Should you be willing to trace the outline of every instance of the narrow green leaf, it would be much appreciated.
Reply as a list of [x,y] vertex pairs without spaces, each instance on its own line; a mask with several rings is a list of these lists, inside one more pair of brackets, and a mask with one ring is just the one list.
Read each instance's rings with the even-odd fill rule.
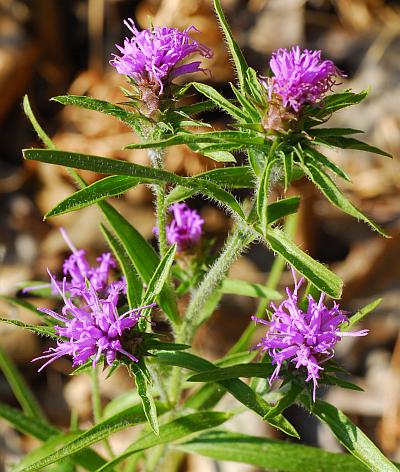
[[208,98],[213,101],[216,105],[234,118],[239,121],[246,120],[246,114],[242,112],[240,108],[235,105],[229,100],[224,97],[212,87],[206,84],[194,82],[192,85],[201,93]]
[[365,472],[369,470],[349,455],[328,452],[320,449],[278,440],[222,431],[214,432],[204,433],[187,442],[174,445],[174,449],[191,454],[198,454],[218,460],[237,462],[250,464],[263,470],[271,470],[283,472]]
[[[262,397],[251,389],[247,384],[238,379],[219,380],[217,384],[226,390],[240,402],[263,418],[271,408]],[[199,372],[206,371],[217,368],[214,364],[202,358],[186,352],[181,352],[169,353],[163,352],[156,354],[158,362],[165,365],[171,365],[181,367]],[[295,429],[281,414],[267,421],[268,423],[289,435],[294,437],[298,437],[298,433]]]
[[284,217],[297,212],[300,204],[300,197],[294,196],[279,200],[268,205],[267,211],[268,217],[268,222],[270,226],[272,224]]
[[311,130],[307,131],[311,136],[318,137],[322,137],[343,136],[355,134],[362,134],[365,132],[364,131],[356,129],[348,128],[312,128]]
[[31,123],[37,134],[39,138],[47,148],[51,149],[55,149],[55,145],[40,125],[32,111],[28,96],[29,95],[24,95],[23,102],[23,107],[24,111]]
[[[214,109],[217,108],[217,107],[214,101],[210,100],[206,100],[204,101],[200,101],[200,102],[182,106],[177,108],[176,111],[185,113],[186,114],[190,116],[191,115],[195,115],[201,113],[205,111],[209,111]],[[195,83],[191,83],[192,86]]]
[[283,153],[284,173],[284,188],[286,192],[292,180],[293,168],[293,152],[285,153]]
[[364,151],[380,155],[387,157],[393,157],[392,155],[376,147],[363,142],[358,140],[354,138],[350,138],[335,136],[321,138],[319,137],[315,139],[315,143],[326,146],[331,147],[336,147],[344,149],[352,149]]
[[[124,149],[134,149],[163,148],[171,146],[184,144],[188,145],[197,144],[219,144],[224,145],[231,143],[236,144],[241,147],[248,145],[265,145],[265,139],[260,133],[256,136],[243,131],[211,131],[213,132],[195,133],[191,133],[187,132],[174,135],[158,141],[151,142],[135,143],[129,145]],[[206,151],[207,147],[202,149]]]
[[180,417],[165,424],[160,426],[160,432],[158,436],[151,433],[143,436],[137,440],[122,453],[118,457],[104,465],[98,472],[103,472],[110,471],[123,460],[131,455],[143,450],[151,448],[161,444],[170,444],[176,441],[204,430],[217,427],[230,419],[232,415],[228,413],[216,412],[199,412]]
[[312,115],[322,119],[323,118],[332,114],[332,113],[349,106],[355,105],[359,103],[367,97],[369,91],[365,90],[357,93],[347,90],[347,91],[336,93],[330,94],[325,97],[320,107],[310,107],[310,111]]
[[[7,421],[19,431],[25,434],[28,434],[42,441],[46,441],[52,437],[60,434],[62,432],[37,419],[25,415],[20,411],[0,403],[0,417]],[[88,470],[93,471],[106,462],[95,452],[87,448],[81,455],[80,453],[73,457],[74,462],[78,463]]]
[[[124,248],[140,276],[147,285],[149,283],[159,263],[159,258],[154,250],[137,230],[117,211],[112,206],[105,202],[99,202],[100,207],[106,217],[108,222],[121,242]],[[158,299],[160,305],[168,317],[175,323],[179,323],[180,320],[175,298],[172,290],[169,286],[165,286],[161,292]]]
[[244,216],[241,207],[233,196],[216,185],[211,182],[193,177],[182,177],[166,171],[119,160],[115,160],[107,158],[54,150],[33,149],[23,150],[25,159],[39,161],[57,165],[61,165],[105,174],[124,175],[139,178],[142,182],[151,183],[168,183],[183,186],[194,190],[198,193],[202,193],[223,204],[231,211],[236,212],[240,217]]
[[139,306],[142,298],[143,285],[139,277],[136,269],[131,259],[123,246],[117,238],[101,223],[101,229],[104,236],[113,253],[117,260],[126,280],[127,286],[127,296],[129,308],[132,309]]
[[344,170],[339,167],[331,161],[324,155],[315,149],[310,147],[305,147],[304,152],[306,156],[310,156],[317,164],[317,166],[321,165],[327,168],[340,177],[349,182],[351,182],[350,178]]
[[12,467],[11,472],[21,472],[28,468],[34,463],[41,460],[50,454],[54,452],[54,450],[63,446],[67,443],[79,436],[80,432],[69,432],[67,433],[62,433],[52,436],[44,442],[41,446],[37,447],[27,454],[25,455],[23,459]]
[[347,199],[333,181],[319,166],[309,163],[303,167],[310,180],[314,183],[332,204],[346,213],[369,224],[372,228],[383,236],[388,237],[382,228],[366,216]]
[[258,104],[263,104],[266,91],[265,87],[263,87],[260,81],[256,71],[252,68],[248,67],[245,74],[246,78],[246,82],[248,85],[250,95]]
[[364,391],[362,388],[355,384],[335,376],[324,374],[320,382],[321,384],[334,385],[344,388],[356,391],[362,392]]
[[40,420],[46,422],[45,416],[39,404],[28,386],[16,367],[12,360],[0,346],[0,368],[2,371],[14,394],[26,415],[27,415]]
[[283,395],[270,410],[266,415],[264,419],[269,419],[281,414],[289,407],[294,404],[298,397],[304,389],[304,386],[294,382],[289,383],[291,384],[287,384],[280,388],[285,391]]
[[44,441],[54,435],[59,433],[57,429],[38,419],[26,415],[20,411],[7,405],[0,403],[0,417],[9,422],[16,429],[24,434],[28,434],[41,440]]
[[274,300],[282,298],[280,294],[275,290],[270,289],[261,284],[252,283],[242,280],[229,279],[225,279],[222,284],[220,289],[222,293],[227,294],[231,294],[240,295],[257,298],[261,297],[271,299],[269,300]]
[[41,316],[41,312],[38,312],[37,307],[36,307],[22,298],[12,297],[7,296],[3,295],[0,295],[0,300],[6,301],[7,302],[14,306],[23,308],[30,311],[36,315]]
[[[161,292],[168,279],[171,268],[174,261],[175,256],[176,252],[176,245],[174,245],[169,248],[167,252],[163,258],[160,262],[153,274],[151,279],[149,282],[141,304],[143,306],[153,303],[155,299]],[[146,317],[151,310],[150,308],[142,311],[142,316]]]
[[[192,178],[197,178],[210,181],[216,185],[228,188],[253,188],[255,179],[253,172],[249,166],[236,166],[234,167],[223,167],[204,172],[196,175]],[[184,187],[177,186],[167,195],[166,204],[168,206],[177,201],[181,201],[191,197],[197,192],[192,189],[188,189]]]
[[245,79],[245,74],[248,67],[247,63],[243,54],[233,37],[232,33],[227,22],[224,14],[219,0],[214,0],[214,7],[220,24],[222,29],[231,55],[234,63],[237,75],[239,81],[240,89],[243,92],[247,87]]
[[186,381],[193,382],[217,382],[224,380],[235,379],[241,377],[249,378],[253,377],[266,378],[272,374],[274,367],[266,363],[252,363],[248,364],[241,364],[220,368],[213,368],[191,376]]
[[352,316],[349,319],[349,324],[345,324],[341,327],[341,331],[348,331],[353,328],[355,324],[359,322],[366,316],[371,312],[382,302],[382,298],[378,298],[369,304],[364,307]]
[[[110,435],[127,428],[144,422],[146,418],[141,405],[136,405],[107,419],[100,422],[60,448],[39,461],[35,462],[24,469],[25,472],[37,470],[74,454],[110,436]],[[165,412],[165,409],[160,410]]]
[[140,183],[140,179],[133,177],[115,175],[117,176],[112,176],[106,177],[74,193],[59,203],[50,211],[46,213],[45,218],[56,216],[78,210],[84,208],[107,198],[117,196],[122,194]]
[[262,230],[264,234],[266,234],[268,223],[269,225],[268,208],[269,187],[271,179],[271,174],[275,165],[279,161],[276,159],[272,159],[265,167],[261,178],[259,187],[257,195],[257,212],[259,217]]
[[335,436],[339,441],[347,450],[368,467],[371,471],[378,472],[397,472],[399,469],[386,458],[383,454],[359,428],[351,422],[349,418],[341,411],[332,405],[317,399],[312,408],[311,412],[323,422],[327,424]]
[[268,228],[267,232],[266,239],[272,250],[279,254],[300,273],[313,283],[318,288],[333,298],[337,299],[341,297],[343,283],[340,278],[326,267],[312,258],[295,245],[282,231],[276,228]]
[[0,318],[0,322],[1,322],[13,325],[27,330],[35,333],[41,335],[53,338],[58,339],[59,337],[55,332],[53,327],[49,326],[33,325],[29,325],[17,320],[10,319]]
[[143,369],[147,369],[146,368],[142,360],[142,365],[131,363],[129,366],[129,371],[134,375],[137,390],[142,402],[143,410],[145,414],[147,420],[151,428],[155,435],[159,436],[159,429],[156,405],[150,390],[150,387]]
[[230,84],[231,88],[237,100],[241,105],[242,107],[246,112],[247,118],[246,116],[246,121],[252,121],[258,124],[259,127],[260,117],[260,115],[256,107],[248,100],[246,96],[241,93],[231,82]]
[[126,110],[119,106],[110,103],[106,101],[85,96],[68,95],[64,96],[57,96],[50,99],[64,105],[71,105],[99,112],[103,114],[109,115],[114,117],[133,128],[137,131],[143,124],[143,122],[147,121],[144,116],[133,113]]

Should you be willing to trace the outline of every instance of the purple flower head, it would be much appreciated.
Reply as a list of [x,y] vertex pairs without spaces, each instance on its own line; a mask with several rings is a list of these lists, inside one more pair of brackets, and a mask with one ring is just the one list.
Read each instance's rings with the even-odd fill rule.
[[314,401],[320,373],[323,369],[322,364],[334,356],[334,348],[337,342],[344,336],[364,336],[368,334],[368,330],[363,330],[356,332],[341,332],[340,324],[349,322],[347,317],[335,301],[330,309],[323,302],[326,294],[322,293],[318,303],[308,294],[308,307],[305,313],[298,305],[299,299],[298,292],[305,278],[297,281],[294,270],[292,269],[293,276],[295,284],[293,292],[286,288],[287,298],[277,307],[272,303],[272,315],[269,321],[263,320],[253,316],[252,319],[269,327],[265,335],[255,347],[260,348],[262,353],[267,351],[276,367],[269,380],[270,385],[278,378],[282,365],[287,361],[295,364],[295,369],[306,368],[307,374],[306,382],[313,380],[313,397]]
[[137,323],[141,315],[141,310],[155,305],[154,304],[129,310],[119,316],[117,309],[118,299],[125,286],[117,283],[111,285],[108,296],[104,299],[100,298],[90,281],[86,287],[76,291],[74,301],[66,296],[66,279],[63,280],[62,289],[59,284],[49,272],[53,287],[59,292],[63,299],[64,305],[60,314],[44,307],[38,310],[61,322],[60,325],[55,326],[55,331],[60,337],[55,348],[51,348],[42,355],[32,360],[48,359],[40,368],[39,372],[49,364],[66,354],[72,357],[74,367],[83,364],[91,358],[94,368],[103,354],[107,364],[112,365],[118,355],[124,355],[134,362],[138,362],[138,359],[124,348],[124,340],[129,332]]
[[185,203],[174,203],[169,210],[174,215],[169,225],[167,225],[166,232],[168,241],[171,245],[176,243],[178,251],[183,251],[193,245],[200,239],[202,232],[202,226],[204,221],[195,210],[190,209]]
[[160,94],[162,93],[164,84],[181,75],[205,70],[200,67],[201,61],[195,61],[180,65],[181,61],[195,53],[197,53],[206,58],[211,58],[213,54],[210,49],[190,37],[189,32],[193,30],[198,31],[193,25],[183,31],[173,28],[155,26],[151,29],[138,31],[133,20],[129,18],[123,22],[134,36],[130,38],[125,38],[123,46],[116,45],[122,56],[115,55],[110,64],[116,68],[118,73],[126,75],[134,79],[136,83],[140,85],[153,84],[158,85]]
[[335,65],[331,60],[322,60],[320,50],[312,50],[304,49],[302,52],[299,46],[294,46],[290,50],[284,49],[279,49],[273,53],[269,64],[274,76],[266,81],[265,85],[269,91],[270,100],[274,94],[280,97],[285,108],[290,108],[297,113],[304,104],[316,104],[323,96],[327,92],[336,84],[335,77],[344,77],[344,75]]
[[91,266],[86,258],[86,251],[77,249],[70,240],[65,230],[62,228],[60,229],[62,236],[73,253],[64,261],[63,268],[63,274],[67,277],[65,282],[66,288],[72,295],[78,294],[86,288],[86,281],[97,291],[101,294],[105,294],[110,290],[109,277],[110,269],[116,267],[116,262],[111,253],[103,253],[97,260],[99,264],[96,266]]

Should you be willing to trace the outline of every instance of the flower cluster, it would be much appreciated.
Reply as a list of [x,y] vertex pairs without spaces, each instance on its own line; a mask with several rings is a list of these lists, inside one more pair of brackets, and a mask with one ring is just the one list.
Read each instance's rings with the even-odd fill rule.
[[202,226],[204,221],[195,210],[190,209],[185,203],[174,203],[170,208],[170,212],[173,212],[173,217],[166,229],[167,237],[169,244],[177,244],[178,251],[183,251],[193,245],[200,239],[202,232]]
[[296,370],[305,367],[308,375],[306,381],[313,380],[313,397],[314,401],[320,373],[323,369],[322,364],[333,357],[335,344],[344,336],[364,336],[369,333],[367,329],[356,332],[341,332],[341,325],[348,323],[348,319],[335,301],[330,309],[323,303],[325,294],[322,293],[317,303],[310,294],[308,298],[308,307],[305,313],[299,306],[299,299],[298,292],[304,280],[302,277],[298,282],[292,269],[295,284],[293,292],[286,288],[287,298],[277,307],[271,303],[272,315],[269,321],[263,320],[253,316],[252,319],[269,327],[265,336],[255,347],[260,348],[262,353],[267,351],[272,358],[272,362],[276,367],[269,380],[270,385],[278,377],[284,361],[289,361],[295,364]]
[[139,32],[131,18],[123,22],[134,36],[125,39],[123,46],[116,45],[122,56],[115,55],[110,64],[116,68],[118,72],[134,79],[138,85],[157,85],[161,94],[163,90],[164,84],[183,74],[204,71],[201,67],[201,61],[196,61],[179,65],[180,62],[195,53],[207,58],[212,58],[212,50],[191,38],[189,34],[191,30],[198,31],[193,25],[183,31],[173,28],[156,26]]
[[47,308],[37,309],[62,323],[54,327],[56,334],[61,337],[57,342],[57,347],[51,348],[41,356],[32,360],[48,359],[39,371],[55,360],[65,355],[71,356],[73,360],[73,366],[81,365],[92,358],[94,368],[103,354],[106,362],[109,366],[114,362],[118,354],[123,354],[135,363],[139,360],[124,348],[124,342],[127,334],[137,323],[140,318],[142,310],[151,306],[135,308],[119,315],[117,308],[125,291],[125,282],[121,280],[109,284],[108,279],[110,266],[114,268],[116,264],[110,253],[105,253],[98,260],[100,264],[96,267],[91,267],[85,258],[85,251],[78,251],[67,237],[66,232],[62,231],[64,237],[73,252],[71,256],[64,262],[63,268],[65,276],[62,282],[56,280],[49,270],[52,289],[61,295],[63,302],[63,306],[60,313]]
[[273,53],[269,64],[274,76],[265,83],[271,100],[273,95],[279,96],[284,107],[292,110],[297,113],[303,105],[308,104],[314,105],[320,100],[327,91],[331,90],[332,86],[336,84],[335,77],[344,76],[331,60],[322,60],[320,50],[310,50],[306,49],[302,51],[298,45],[289,50],[285,49],[279,49]]

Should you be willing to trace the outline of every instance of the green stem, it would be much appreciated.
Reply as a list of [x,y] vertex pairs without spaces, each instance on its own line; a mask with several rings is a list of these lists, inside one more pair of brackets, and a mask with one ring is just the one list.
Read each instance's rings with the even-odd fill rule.
[[[158,184],[153,186],[156,197],[156,212],[158,235],[157,234],[160,255],[160,259],[167,253],[168,247],[166,232],[166,219],[165,196],[165,184]],[[164,158],[163,151],[158,149],[150,149],[148,153],[153,166],[158,169],[163,169],[164,165]]]
[[241,254],[255,238],[253,233],[249,228],[235,226],[232,232],[228,238],[221,253],[203,279],[193,296],[186,312],[185,321],[177,338],[177,343],[181,342],[185,344],[190,343],[197,328],[204,321],[202,318],[202,311],[212,293],[219,285],[225,276],[231,266]]
[[[280,280],[283,271],[285,267],[285,259],[278,254],[275,259],[265,285],[266,288],[271,289],[276,289]],[[240,338],[230,350],[227,355],[234,354],[249,349],[250,347],[251,340],[257,328],[254,322],[251,322],[242,334]],[[297,222],[297,215],[295,214],[287,217],[285,224],[285,232],[288,236],[293,237],[296,230]],[[268,305],[270,301],[268,298],[262,298],[259,303],[256,313],[256,317],[263,319],[265,316]]]
[[[185,321],[182,325],[180,330],[177,334],[176,343],[190,344],[197,329],[204,320],[202,312],[207,302],[214,291],[219,285],[233,263],[255,238],[254,234],[251,229],[245,227],[235,226],[229,236],[221,253],[203,279],[193,296],[186,312]],[[173,368],[170,379],[170,398],[173,403],[177,403],[182,387],[182,369],[178,368]]]

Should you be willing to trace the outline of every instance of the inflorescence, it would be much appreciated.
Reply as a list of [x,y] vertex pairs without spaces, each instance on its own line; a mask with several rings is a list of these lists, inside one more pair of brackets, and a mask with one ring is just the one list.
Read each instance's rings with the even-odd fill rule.
[[287,298],[277,307],[271,302],[272,314],[269,321],[253,316],[252,319],[269,327],[268,332],[254,348],[260,348],[262,353],[267,351],[276,367],[269,380],[270,385],[278,378],[283,364],[287,361],[295,364],[296,370],[305,367],[308,375],[306,379],[307,382],[313,380],[313,396],[314,402],[320,374],[324,369],[321,365],[333,357],[335,344],[346,336],[364,336],[368,334],[368,329],[355,332],[344,332],[340,329],[350,321],[335,301],[330,309],[323,302],[326,294],[322,293],[317,303],[312,296],[308,295],[308,307],[306,312],[299,307],[299,299],[298,292],[305,278],[298,281],[292,268],[293,277],[295,283],[293,292],[286,287]]
[[189,248],[198,242],[202,234],[202,226],[204,221],[196,211],[191,209],[184,203],[175,203],[170,207],[169,211],[173,213],[173,217],[169,225],[168,224],[166,230],[168,242],[172,245],[177,243],[177,250],[181,252]]
[[65,231],[61,231],[72,251],[71,256],[65,260],[63,267],[65,277],[62,282],[56,280],[54,276],[48,270],[53,290],[60,295],[63,301],[63,306],[60,313],[47,308],[37,309],[62,323],[54,327],[55,332],[60,338],[57,342],[57,348],[51,348],[41,356],[32,360],[48,359],[39,371],[55,360],[65,355],[71,356],[73,360],[73,366],[79,366],[91,359],[94,367],[99,362],[101,355],[104,355],[106,363],[112,365],[118,354],[122,354],[134,362],[138,362],[137,358],[123,347],[126,335],[138,322],[141,316],[141,310],[152,306],[134,308],[119,315],[117,307],[126,291],[126,285],[124,279],[109,283],[109,272],[111,267],[116,267],[116,262],[110,253],[104,253],[98,260],[99,264],[95,267],[90,266],[85,255],[85,251],[76,249],[66,235]]
[[290,50],[284,49],[279,49],[272,53],[272,57],[269,64],[273,74],[273,77],[267,79],[264,83],[268,91],[270,100],[274,97],[279,97],[282,102],[283,107],[291,110],[297,113],[306,104],[314,105],[337,83],[335,77],[344,77],[344,75],[335,65],[331,60],[322,60],[320,50],[312,50],[304,49],[302,52],[299,46],[294,46]]
[[201,61],[197,61],[181,64],[183,60],[196,53],[206,58],[211,58],[213,54],[209,48],[191,38],[190,31],[198,31],[193,25],[183,31],[174,28],[155,26],[151,29],[138,31],[133,20],[129,18],[123,22],[134,36],[130,38],[125,38],[123,46],[116,45],[122,56],[115,55],[110,64],[116,68],[119,73],[131,77],[138,85],[147,86],[156,86],[161,94],[165,84],[170,82],[178,76],[205,70],[201,66]]

